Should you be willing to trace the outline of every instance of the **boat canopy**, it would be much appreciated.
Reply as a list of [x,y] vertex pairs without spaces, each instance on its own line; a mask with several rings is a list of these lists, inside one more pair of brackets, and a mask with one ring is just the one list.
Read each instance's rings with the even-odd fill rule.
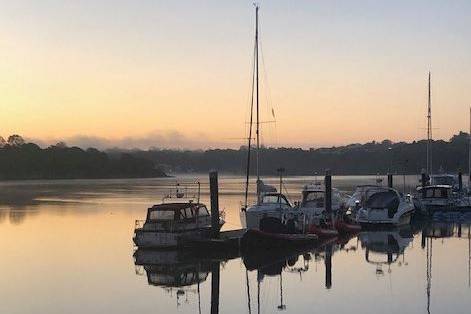
[[150,222],[163,221],[168,221],[188,219],[205,216],[209,216],[209,212],[205,205],[198,203],[187,202],[189,203],[168,203],[155,205],[148,209],[146,221]]
[[373,209],[387,209],[391,212],[396,212],[400,204],[400,200],[398,194],[393,190],[388,190],[386,191],[382,191],[372,194],[366,201],[365,207]]

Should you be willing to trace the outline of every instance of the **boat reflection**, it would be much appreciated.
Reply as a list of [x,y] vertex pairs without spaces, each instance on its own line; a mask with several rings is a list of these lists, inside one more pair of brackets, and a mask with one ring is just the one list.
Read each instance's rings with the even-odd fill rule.
[[136,270],[136,274],[141,275],[146,275],[148,284],[161,287],[171,296],[176,295],[176,304],[178,308],[182,303],[182,298],[185,298],[184,302],[189,303],[188,295],[196,293],[198,298],[198,308],[201,309],[200,292],[200,283],[206,280],[210,272],[210,263],[202,261],[186,261],[187,254],[176,250],[170,251],[137,250],[134,255]]
[[146,250],[138,249],[134,254],[134,258],[136,269],[136,274],[141,275],[146,275],[148,284],[161,287],[172,296],[176,294],[177,303],[177,307],[181,306],[183,297],[185,303],[189,303],[189,294],[196,294],[198,301],[198,310],[201,314],[200,284],[207,280],[210,273],[212,274],[211,291],[211,313],[218,313],[219,309],[219,278],[220,264],[230,258],[224,260],[209,256],[203,257],[205,252],[173,250]]
[[402,255],[402,260],[398,264],[399,266],[408,264],[405,260],[405,250],[413,241],[413,233],[411,228],[407,226],[399,229],[382,230],[378,230],[361,232],[358,237],[361,244],[361,247],[365,249],[365,261],[376,266],[376,276],[384,276],[383,266],[387,264],[388,270],[388,274],[392,272],[390,265],[397,262]]
[[263,249],[255,251],[246,252],[241,256],[246,269],[246,281],[247,297],[248,313],[252,313],[252,297],[250,289],[250,285],[249,272],[256,271],[257,296],[256,303],[257,313],[261,313],[261,302],[260,298],[263,280],[268,277],[279,277],[279,304],[275,305],[277,310],[284,310],[288,307],[285,302],[283,291],[283,277],[290,274],[295,274],[299,275],[299,280],[302,281],[303,274],[309,271],[311,262],[317,263],[323,261],[325,268],[325,280],[324,284],[326,289],[332,288],[332,259],[334,254],[342,250],[356,250],[356,246],[350,246],[348,249],[344,246],[357,235],[352,234],[348,237],[327,239],[313,247],[306,247],[302,249]]

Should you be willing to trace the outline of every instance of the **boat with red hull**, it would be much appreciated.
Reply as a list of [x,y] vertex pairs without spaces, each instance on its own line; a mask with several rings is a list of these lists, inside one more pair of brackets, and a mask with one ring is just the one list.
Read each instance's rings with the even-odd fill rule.
[[361,231],[361,225],[355,223],[351,223],[343,220],[337,220],[335,223],[335,227],[339,233],[344,233],[342,234],[351,233],[357,233]]
[[324,238],[335,237],[339,235],[339,232],[334,228],[330,225],[320,226],[315,224],[311,224],[308,228],[308,233],[316,235],[320,238]]
[[240,245],[242,249],[270,248],[278,248],[300,246],[306,246],[310,245],[315,244],[318,239],[318,236],[311,234],[302,234],[296,233],[292,234],[288,233],[275,233],[253,229],[248,229],[242,237],[240,241]]

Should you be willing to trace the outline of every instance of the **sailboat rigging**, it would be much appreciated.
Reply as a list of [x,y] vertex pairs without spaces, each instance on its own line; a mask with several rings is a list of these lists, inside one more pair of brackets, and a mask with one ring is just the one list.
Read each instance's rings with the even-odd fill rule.
[[[273,186],[265,185],[261,179],[261,170],[260,123],[260,95],[259,72],[259,47],[260,43],[259,28],[259,6],[255,3],[255,35],[253,61],[252,76],[251,100],[250,105],[250,118],[248,143],[247,162],[245,184],[245,198],[241,213],[241,223],[244,228],[253,229],[258,229],[260,226],[260,219],[266,216],[275,218],[281,220],[284,211],[292,208],[285,196]],[[254,205],[248,207],[248,199],[250,176],[251,164],[252,135],[255,119],[255,138],[256,188],[257,199]]]

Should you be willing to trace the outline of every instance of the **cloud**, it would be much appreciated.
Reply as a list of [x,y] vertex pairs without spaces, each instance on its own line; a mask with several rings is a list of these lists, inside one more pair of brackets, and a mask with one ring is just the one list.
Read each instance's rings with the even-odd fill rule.
[[61,138],[39,139],[26,137],[27,142],[32,142],[37,144],[42,147],[46,147],[57,143],[63,141],[69,146],[77,146],[85,149],[91,147],[103,150],[111,148],[138,149],[161,148],[184,149],[201,149],[219,147],[228,147],[228,142],[213,140],[208,135],[201,133],[195,133],[190,136],[174,130],[166,130],[164,131],[155,131],[139,136],[130,136],[119,138],[111,138],[89,135],[77,135],[69,137]]

